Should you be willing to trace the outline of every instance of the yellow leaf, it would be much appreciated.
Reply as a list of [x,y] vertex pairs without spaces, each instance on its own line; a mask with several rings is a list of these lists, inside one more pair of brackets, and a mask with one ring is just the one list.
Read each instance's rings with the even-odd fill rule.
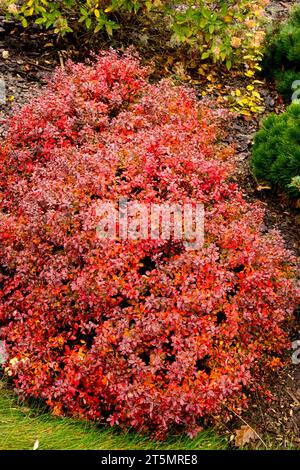
[[100,13],[98,9],[96,9],[95,8],[94,13],[97,19],[98,18],[100,17]]
[[223,19],[225,23],[231,23],[232,21],[232,16],[228,15],[225,15]]
[[255,189],[258,191],[266,190],[270,190],[273,189],[269,186],[265,185],[265,186],[260,185]]

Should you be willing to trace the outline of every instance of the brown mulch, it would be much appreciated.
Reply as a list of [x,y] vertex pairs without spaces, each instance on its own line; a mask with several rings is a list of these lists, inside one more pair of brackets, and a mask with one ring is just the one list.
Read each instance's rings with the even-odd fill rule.
[[[281,449],[300,448],[300,365],[292,365],[292,350],[287,352],[287,363],[286,367],[269,378],[269,388],[273,396],[272,401],[268,401],[263,397],[257,394],[252,397],[248,411],[239,418],[235,418],[226,431],[233,436],[234,431],[247,423],[261,436],[263,443],[256,440],[248,448],[277,448]],[[272,84],[265,82],[260,92],[263,97],[266,108],[263,115],[256,119],[245,119],[238,116],[231,129],[229,140],[237,145],[236,160],[236,178],[243,190],[246,198],[251,201],[260,201],[265,207],[265,221],[266,229],[278,229],[284,237],[286,247],[299,257],[300,253],[300,210],[292,207],[286,199],[284,195],[280,195],[267,189],[261,189],[260,185],[253,179],[249,164],[254,134],[259,128],[262,119],[271,112],[279,113],[284,111],[285,107],[280,97]],[[280,2],[270,2],[268,10],[271,17],[276,21],[282,21],[287,18],[289,10],[297,2],[293,1]],[[298,312],[295,316],[291,330],[291,341],[300,340],[300,316]]]
[[[0,139],[5,133],[4,119],[11,114],[17,106],[21,106],[38,93],[55,66],[60,65],[69,57],[82,60],[93,45],[88,44],[79,51],[70,42],[57,43],[54,35],[42,33],[36,28],[28,34],[12,23],[4,23],[0,16],[0,79],[4,78],[6,83],[7,103],[0,106]],[[247,422],[259,434],[268,448],[283,448],[300,447],[300,366],[294,366],[291,359],[292,351],[287,351],[288,365],[281,371],[270,378],[270,388],[275,399],[269,402],[257,395],[252,398],[249,409],[239,420],[236,416],[224,431],[233,436],[234,430]],[[251,174],[249,163],[254,134],[258,130],[262,117],[247,119],[238,116],[233,123],[228,141],[237,144],[236,158],[237,169],[235,176],[242,188],[247,199],[251,201],[260,201],[266,208],[265,224],[267,229],[277,228],[282,234],[289,249],[300,257],[300,211],[291,207],[283,196],[275,194],[269,190],[261,189]],[[104,49],[110,46],[117,48],[133,44],[144,59],[155,64],[155,74],[156,78],[172,73],[176,76],[176,68],[180,67],[182,62],[179,53],[168,44],[168,38],[159,36],[156,25],[149,25],[147,34],[131,25],[123,36],[118,37],[108,44],[106,38],[100,39],[97,47]],[[284,104],[271,84],[264,83],[260,90],[266,106],[265,114],[284,111]],[[288,1],[271,1],[267,11],[272,20],[284,20],[295,0]],[[300,339],[300,318],[295,316],[291,334],[291,341]],[[194,86],[199,95],[205,88],[205,84],[201,84]],[[249,447],[265,447],[259,440]],[[7,59],[2,58],[2,51],[8,51],[9,55]],[[232,77],[229,78],[228,87],[233,86]]]

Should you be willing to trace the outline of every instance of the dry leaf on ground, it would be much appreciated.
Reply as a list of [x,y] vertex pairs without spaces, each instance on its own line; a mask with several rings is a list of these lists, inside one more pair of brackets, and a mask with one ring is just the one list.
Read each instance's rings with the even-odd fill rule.
[[258,438],[257,434],[255,432],[251,427],[247,425],[242,425],[241,428],[236,431],[235,441],[235,445],[238,447],[242,447],[243,445],[247,444],[252,440],[257,440]]

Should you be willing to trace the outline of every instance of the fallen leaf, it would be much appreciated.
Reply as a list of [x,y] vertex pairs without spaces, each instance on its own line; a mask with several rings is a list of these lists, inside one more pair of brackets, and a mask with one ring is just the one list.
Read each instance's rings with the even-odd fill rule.
[[240,429],[236,430],[235,435],[236,433],[235,440],[235,444],[237,447],[241,447],[246,444],[247,444],[252,440],[257,440],[258,438],[256,434],[253,429],[249,426],[247,425],[242,425]]
[[34,444],[33,446],[33,450],[37,450],[39,447],[39,440],[37,439]]
[[180,80],[185,81],[189,79],[190,79],[190,77],[186,72],[185,68],[183,64],[179,62],[174,65],[173,70],[174,72]]

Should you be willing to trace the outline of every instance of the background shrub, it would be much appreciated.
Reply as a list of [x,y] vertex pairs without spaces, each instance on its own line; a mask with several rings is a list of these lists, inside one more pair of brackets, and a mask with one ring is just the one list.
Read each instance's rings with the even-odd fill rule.
[[264,35],[262,28],[262,22],[264,15],[264,8],[269,0],[220,0],[213,2],[209,0],[169,0],[165,1],[157,0],[87,0],[80,2],[76,0],[64,0],[60,2],[53,2],[46,0],[24,0],[19,7],[13,0],[4,0],[3,10],[20,20],[25,28],[28,24],[28,20],[32,18],[36,23],[47,28],[54,28],[55,32],[63,36],[69,32],[82,32],[86,30],[95,33],[104,29],[110,35],[117,29],[131,21],[135,14],[140,19],[151,11],[155,22],[161,24],[162,31],[165,35],[166,28],[171,31],[173,42],[188,44],[193,51],[198,51],[203,59],[210,59],[214,62],[226,63],[229,69],[234,65],[256,61],[261,58],[259,52]]
[[276,115],[272,114],[266,118],[260,131],[256,134],[253,149],[252,166],[255,177],[259,180],[268,182],[275,188],[283,190],[292,197],[300,198],[299,184],[297,178],[300,174],[300,105],[293,104],[288,108],[286,112],[280,115]]
[[[284,328],[300,296],[294,281],[296,267],[278,232],[261,233],[264,212],[256,205],[246,203],[235,182],[230,181],[232,149],[220,145],[225,115],[210,104],[199,103],[192,91],[165,81],[153,85],[147,82],[147,71],[131,56],[111,52],[99,56],[93,66],[68,63],[65,71],[58,70],[47,89],[11,120],[8,135],[0,150],[0,256],[3,264],[0,273],[0,321],[9,356],[5,368],[21,395],[44,398],[55,414],[67,413],[109,423],[130,426],[162,437],[172,425],[181,426],[193,436],[203,420],[246,405],[248,391],[262,389],[268,371],[279,365],[289,340]],[[100,240],[97,236],[97,203],[105,201],[117,202],[121,196],[143,202],[202,203],[206,206],[204,247],[196,251],[187,251],[179,240]]]
[[278,90],[284,97],[287,101],[291,101],[293,90],[292,85],[295,80],[300,80],[300,6],[297,6],[293,11],[288,22],[280,26],[276,32],[272,31],[267,40],[266,47],[266,54],[263,62],[263,66],[265,73],[275,79]]
[[206,0],[174,2],[182,4],[180,8],[175,8],[173,16],[173,39],[189,44],[192,49],[200,51],[202,59],[211,59],[214,63],[218,62],[225,63],[229,70],[233,65],[254,64],[258,67],[257,62],[261,61],[260,48],[265,36],[262,26],[264,18],[264,9],[269,0],[257,0],[253,1],[241,0],[220,0],[213,2]]
[[63,36],[69,32],[75,32],[89,30],[96,33],[104,28],[110,36],[113,32],[113,30],[118,28],[118,16],[126,15],[142,11],[149,11],[153,5],[157,3],[156,0],[86,0],[78,2],[77,0],[65,0],[58,2],[54,2],[46,0],[23,0],[20,5],[12,0],[5,1],[7,14],[12,15],[19,19],[24,27],[28,27],[28,20],[33,18],[35,23],[47,28],[54,28],[55,32]]

